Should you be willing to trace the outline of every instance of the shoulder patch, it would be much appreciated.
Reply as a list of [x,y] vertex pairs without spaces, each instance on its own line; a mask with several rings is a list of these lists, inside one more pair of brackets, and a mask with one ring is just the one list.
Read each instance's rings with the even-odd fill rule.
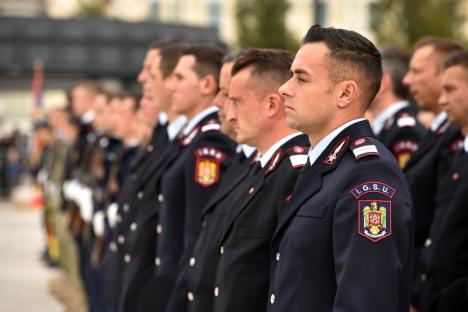
[[182,139],[181,144],[182,146],[186,146],[190,144],[198,133],[200,129],[199,127],[195,127],[186,137]]
[[299,155],[293,155],[289,156],[289,158],[291,162],[293,168],[302,168],[306,163],[308,159],[308,155],[306,154],[301,154]]
[[337,161],[339,154],[340,156],[345,149],[345,145],[346,146],[349,140],[349,136],[339,141],[333,149],[331,153],[327,156],[323,162],[326,164],[331,165],[332,165]]
[[364,137],[357,139],[351,144],[350,148],[352,151],[356,159],[359,160],[366,157],[371,156],[379,156],[379,153],[376,146],[372,142],[369,137]]
[[279,164],[283,154],[283,152],[281,148],[279,148],[271,158],[269,162],[267,164],[265,168],[265,176],[267,175],[275,169],[278,165]]
[[398,118],[397,123],[398,127],[402,128],[403,127],[413,127],[416,125],[416,121],[414,117],[407,114],[403,114]]
[[367,239],[375,243],[391,235],[392,229],[391,223],[392,221],[392,202],[389,200],[377,200],[372,199],[368,200],[358,200],[358,233]]
[[397,141],[391,146],[391,150],[395,156],[399,164],[400,168],[404,168],[411,157],[417,150],[419,146],[419,142],[412,140],[400,140],[398,141]]
[[195,171],[194,178],[195,182],[199,184],[204,187],[208,187],[218,182],[219,180],[221,163],[225,158],[225,154],[221,151],[213,147],[202,147],[194,150],[194,155],[196,159]]

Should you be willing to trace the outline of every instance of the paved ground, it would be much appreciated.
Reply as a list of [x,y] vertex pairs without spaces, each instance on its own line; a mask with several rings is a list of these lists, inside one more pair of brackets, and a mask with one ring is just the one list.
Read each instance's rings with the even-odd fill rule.
[[37,211],[32,211],[26,208],[18,208],[7,202],[0,202],[0,312],[53,312],[64,311],[64,307],[49,292],[49,280],[59,273],[54,270],[46,268],[40,260],[40,254],[44,246],[44,240],[41,221],[41,213]]

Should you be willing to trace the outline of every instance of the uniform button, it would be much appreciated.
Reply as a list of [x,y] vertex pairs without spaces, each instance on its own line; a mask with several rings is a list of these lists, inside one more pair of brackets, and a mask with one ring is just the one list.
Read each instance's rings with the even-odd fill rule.
[[129,204],[127,203],[126,202],[123,206],[123,210],[125,213],[129,213],[128,212],[130,208]]
[[251,187],[249,190],[249,194],[251,194],[255,191],[254,187]]
[[164,197],[162,193],[161,192],[158,196],[158,200],[161,204],[164,200]]
[[110,245],[110,250],[115,253],[116,251],[117,253],[118,248],[116,243],[115,242],[111,242]]
[[454,174],[453,172],[452,179],[454,181],[455,181],[459,179],[459,174],[455,172]]
[[162,225],[161,224],[157,224],[156,227],[156,232],[157,234],[161,234],[162,232]]
[[137,194],[137,197],[140,201],[143,197],[144,193],[141,191],[140,190]]
[[161,257],[156,257],[155,260],[155,264],[156,266],[160,266],[161,263],[160,258]]
[[148,152],[152,152],[154,149],[153,145],[149,145],[148,144],[147,149]]
[[118,238],[118,243],[120,244],[124,244],[125,242],[125,237],[123,235],[119,235]]
[[195,265],[196,261],[197,260],[193,257],[191,257],[189,263],[190,267],[193,267]]
[[427,248],[431,246],[432,242],[433,241],[429,238],[425,240],[424,246]]
[[131,232],[132,231],[135,231],[137,228],[137,224],[134,222],[133,222],[130,227]]
[[125,253],[124,258],[125,263],[130,263],[131,259],[131,256],[128,254],[126,254]]
[[216,287],[214,289],[214,296],[217,297],[219,296],[219,289],[220,288]]
[[275,296],[273,293],[270,297],[270,303],[273,304],[274,304],[275,300]]
[[194,296],[192,292],[188,292],[187,295],[188,300],[192,302],[194,300]]
[[278,251],[276,254],[276,261],[279,262],[280,258],[280,254]]
[[220,248],[220,253],[222,256],[224,252],[224,248],[222,245]]
[[427,278],[426,274],[422,274],[420,278],[422,279],[420,280],[424,282],[428,279]]

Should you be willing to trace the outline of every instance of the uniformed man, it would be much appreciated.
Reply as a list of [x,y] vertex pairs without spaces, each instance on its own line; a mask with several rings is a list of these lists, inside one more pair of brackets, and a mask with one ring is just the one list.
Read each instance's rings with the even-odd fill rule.
[[201,227],[200,216],[204,206],[215,192],[225,172],[231,161],[235,146],[233,141],[219,131],[220,127],[217,114],[217,108],[212,105],[218,89],[218,80],[223,52],[219,49],[209,45],[202,44],[192,46],[185,51],[176,66],[169,88],[171,92],[173,109],[176,113],[186,115],[188,122],[182,133],[182,137],[178,148],[172,152],[177,156],[170,164],[157,186],[160,191],[160,220],[155,229],[158,235],[155,262],[157,269],[154,293],[157,299],[152,308],[157,311],[164,311],[178,274],[189,260],[192,249]]
[[409,183],[414,203],[415,217],[415,243],[416,253],[413,285],[412,304],[418,309],[418,297],[420,280],[424,278],[419,261],[419,253],[427,238],[435,213],[435,196],[440,188],[445,186],[442,182],[449,169],[454,155],[458,149],[461,141],[461,134],[458,127],[449,123],[447,115],[442,106],[437,103],[441,93],[441,77],[444,60],[451,54],[462,49],[459,44],[442,38],[425,38],[416,43],[415,50],[411,59],[409,71],[402,82],[409,86],[410,92],[420,109],[433,112],[436,116],[432,124],[421,141],[419,149],[412,157],[404,169],[405,174]]
[[407,312],[409,308],[411,267],[413,255],[413,222],[410,192],[404,177],[393,155],[373,135],[368,122],[363,117],[379,88],[382,75],[381,58],[380,53],[371,42],[356,32],[341,29],[325,28],[316,25],[309,29],[291,67],[294,76],[279,89],[286,100],[286,122],[289,126],[302,131],[308,135],[312,147],[309,153],[309,158],[297,181],[295,188],[281,217],[271,244],[271,258],[272,272],[267,311],[311,311],[365,311],[375,304],[379,311]]
[[465,247],[468,242],[468,233],[467,229],[468,213],[466,206],[468,199],[468,67],[468,51],[464,50],[449,57],[444,64],[444,70],[442,74],[442,92],[438,102],[447,111],[449,121],[459,126],[464,136],[464,143],[462,148],[456,155],[443,183],[448,186],[439,190],[436,199],[436,210],[440,212],[432,224],[428,239],[423,252],[426,269],[424,273],[426,277],[422,287],[420,311],[468,311],[468,295],[466,291],[468,284],[468,254]]
[[383,75],[380,89],[373,102],[369,110],[374,117],[371,124],[373,132],[377,139],[383,143],[396,157],[401,168],[404,168],[413,153],[418,149],[420,141],[424,133],[424,126],[416,119],[416,113],[407,100],[409,93],[407,86],[403,85],[402,81],[404,76],[408,70],[408,64],[410,56],[404,50],[394,46],[389,46],[381,49],[382,59]]
[[149,91],[152,103],[160,113],[164,113],[167,124],[165,136],[167,143],[155,146],[159,153],[151,158],[151,162],[145,164],[145,170],[133,181],[136,192],[136,201],[123,203],[130,206],[123,211],[127,225],[127,231],[118,233],[117,240],[120,250],[123,254],[125,264],[122,270],[122,289],[119,310],[124,311],[136,311],[144,286],[151,277],[155,269],[155,254],[156,226],[159,214],[158,203],[160,199],[157,184],[166,167],[168,162],[173,161],[178,154],[172,150],[179,144],[176,138],[186,121],[183,117],[173,111],[171,97],[166,86],[174,68],[187,45],[179,42],[163,42],[158,46],[156,55],[149,69],[150,85]]
[[[256,153],[254,148],[241,143],[237,148],[236,155],[221,181],[219,188],[203,209],[201,217],[202,227],[189,261],[178,274],[177,283],[170,299],[167,311],[212,311],[213,293],[217,265],[219,258],[218,245],[219,237],[225,217],[231,207],[231,203],[236,196],[236,190],[242,187],[249,170],[255,162]],[[220,87],[214,102],[219,109],[218,113],[222,132],[235,140],[234,125],[226,119],[230,102],[228,98],[232,67],[235,61],[241,54],[237,52],[224,56],[220,74]],[[187,297],[189,291],[196,300],[189,301]]]

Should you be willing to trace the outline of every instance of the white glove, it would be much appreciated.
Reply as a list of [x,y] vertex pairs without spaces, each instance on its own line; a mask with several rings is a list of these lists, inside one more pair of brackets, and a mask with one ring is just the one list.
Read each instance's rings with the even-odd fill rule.
[[115,226],[117,222],[117,215],[118,207],[117,203],[113,202],[115,203],[110,204],[107,209],[107,217],[109,224],[111,228],[115,228]]
[[93,207],[92,192],[91,188],[83,187],[79,193],[78,197],[76,199],[76,203],[77,201],[79,208],[80,206],[80,214],[82,218],[86,223],[90,223],[92,221],[93,213]]
[[105,231],[105,220],[104,222],[105,215],[103,211],[101,210],[102,211],[98,211],[94,214],[93,221],[93,229],[96,236],[103,236]]

